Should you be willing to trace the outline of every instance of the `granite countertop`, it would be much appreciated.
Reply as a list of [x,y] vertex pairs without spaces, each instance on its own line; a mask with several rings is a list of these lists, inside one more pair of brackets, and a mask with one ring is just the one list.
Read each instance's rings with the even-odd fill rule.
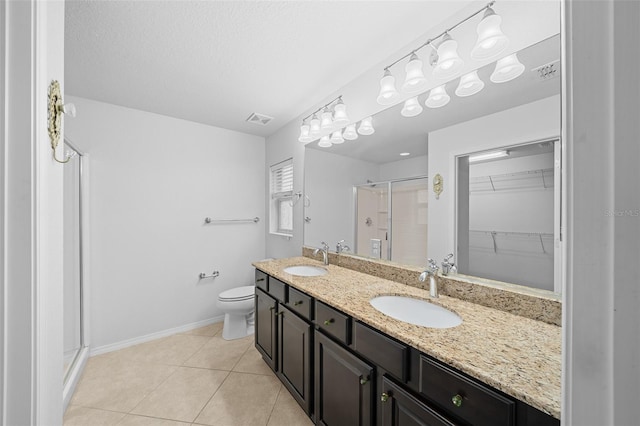
[[[316,277],[300,277],[283,272],[284,267],[296,265],[308,265],[325,266],[320,262],[303,256],[252,263],[256,268],[287,283],[365,323],[510,395],[560,420],[561,382],[561,331],[560,327],[446,296],[435,299],[429,297],[428,291],[334,265],[327,265],[328,274]],[[369,299],[381,295],[403,295],[427,300],[457,313],[463,320],[462,325],[447,329],[437,329],[414,325],[396,320],[379,312],[369,304]]]

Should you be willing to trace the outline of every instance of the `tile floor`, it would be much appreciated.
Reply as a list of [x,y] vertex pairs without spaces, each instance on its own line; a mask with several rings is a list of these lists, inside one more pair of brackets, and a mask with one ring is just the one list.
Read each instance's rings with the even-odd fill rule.
[[226,342],[221,336],[222,322],[205,327],[90,358],[65,415],[64,426],[101,426],[112,425],[139,426],[156,425],[160,426],[199,425],[226,426],[307,426],[313,424],[262,359],[253,344],[253,336]]

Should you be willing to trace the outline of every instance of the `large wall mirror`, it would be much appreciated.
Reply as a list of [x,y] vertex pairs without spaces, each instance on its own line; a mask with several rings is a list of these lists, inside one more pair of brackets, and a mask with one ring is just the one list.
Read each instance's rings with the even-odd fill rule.
[[[482,91],[472,96],[462,97],[454,95],[459,79],[448,82],[449,103],[441,108],[424,108],[426,93],[418,98],[425,110],[419,115],[411,118],[401,116],[402,103],[373,116],[375,134],[322,149],[316,142],[307,144],[305,152],[305,194],[308,198],[304,211],[304,246],[316,247],[324,240],[333,248],[343,239],[353,255],[416,266],[425,266],[429,257],[439,262],[453,252],[459,275],[467,279],[485,282],[514,284],[542,291],[559,292],[560,168],[561,100],[559,16],[553,16],[558,22],[558,33],[519,50],[518,57],[526,69],[522,75],[506,83],[497,84],[490,81],[495,64],[477,69],[479,78],[486,83]],[[442,192],[437,198],[432,187],[435,174],[442,178]],[[542,75],[537,68],[554,63],[554,75]]]

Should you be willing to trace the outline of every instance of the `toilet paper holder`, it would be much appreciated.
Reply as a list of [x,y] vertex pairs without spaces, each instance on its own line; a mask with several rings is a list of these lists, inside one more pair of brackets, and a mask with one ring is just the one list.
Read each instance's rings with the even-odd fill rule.
[[219,276],[220,275],[219,271],[212,271],[214,272],[210,275],[206,275],[206,273],[202,272],[199,274],[199,278],[201,279],[210,278],[215,278]]

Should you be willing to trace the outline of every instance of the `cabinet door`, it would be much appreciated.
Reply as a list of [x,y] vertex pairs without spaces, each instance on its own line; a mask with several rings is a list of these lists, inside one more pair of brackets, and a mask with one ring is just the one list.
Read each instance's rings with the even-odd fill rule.
[[452,423],[418,399],[386,377],[382,378],[382,390],[380,399],[382,418],[382,426],[454,426],[454,423]]
[[256,288],[255,305],[255,346],[272,370],[276,371],[277,351],[276,341],[277,337],[277,323],[276,318],[277,308],[277,304],[276,300],[258,288]]
[[338,426],[353,425],[367,426],[373,424],[374,371],[373,367],[358,358],[320,332],[315,331],[315,408],[316,424],[326,426]]
[[278,308],[278,330],[279,340],[278,349],[279,353],[278,374],[283,383],[308,415],[310,411],[311,395],[311,373],[312,329],[310,324],[299,317],[281,303]]

